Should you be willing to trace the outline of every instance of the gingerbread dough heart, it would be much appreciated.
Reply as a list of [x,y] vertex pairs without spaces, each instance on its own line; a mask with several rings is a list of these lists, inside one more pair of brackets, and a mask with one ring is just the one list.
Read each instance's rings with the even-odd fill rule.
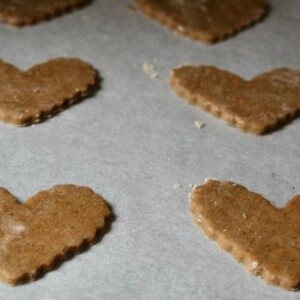
[[74,254],[83,249],[84,246],[90,245],[96,241],[97,234],[104,230],[106,219],[111,215],[110,210],[103,198],[96,194],[89,188],[70,185],[59,185],[48,190],[39,192],[28,200],[25,204],[19,204],[17,201],[7,190],[0,188],[0,280],[10,284],[17,284],[21,282],[35,279],[43,273],[52,269],[57,261],[67,258],[70,254]]
[[264,0],[137,0],[138,5],[142,11],[154,19],[178,33],[189,37],[195,40],[200,40],[207,43],[212,43],[226,38],[248,26],[262,18],[266,11],[266,4]]
[[52,17],[70,10],[81,6],[91,1],[89,0],[0,0],[0,19],[5,22],[9,23],[11,25],[16,26],[29,25]]
[[96,70],[89,64],[75,58],[57,58],[35,66],[25,72],[19,70],[12,65],[0,60],[0,120],[22,126],[38,122],[54,114],[93,91],[97,85],[98,77]]
[[235,183],[213,180],[209,180],[203,185],[195,188],[191,196],[190,210],[194,217],[196,223],[203,229],[207,236],[213,239],[224,249],[230,252],[234,258],[243,263],[248,270],[254,274],[260,276],[269,283],[274,284],[289,290],[295,290],[300,288],[300,195],[295,197],[283,208],[276,208],[267,200],[260,195],[249,191],[244,187]]
[[208,66],[182,66],[172,71],[170,78],[170,84],[174,89],[178,95],[184,98],[192,104],[196,104],[205,110],[246,132],[257,134],[263,134],[272,131],[298,115],[300,111],[300,70],[294,70],[285,68],[275,69],[269,72],[261,74],[250,81],[246,81],[236,75]]

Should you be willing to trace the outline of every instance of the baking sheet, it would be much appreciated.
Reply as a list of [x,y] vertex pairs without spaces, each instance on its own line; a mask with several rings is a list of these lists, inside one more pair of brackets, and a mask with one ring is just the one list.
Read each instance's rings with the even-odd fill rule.
[[[262,280],[249,274],[229,255],[204,236],[201,230],[194,225],[188,210],[188,194],[191,190],[190,184],[200,184],[207,177],[236,181],[266,196],[277,206],[282,206],[294,195],[300,192],[299,162],[300,119],[295,121],[277,132],[261,137],[244,134],[181,100],[170,90],[166,79],[171,68],[183,63],[206,64],[229,70],[249,79],[259,73],[279,66],[299,67],[300,29],[300,2],[296,0],[270,0],[271,12],[264,21],[224,42],[209,46],[178,37],[137,12],[129,12],[125,7],[130,1],[112,0],[97,0],[80,10],[32,27],[17,29],[0,25],[1,58],[23,69],[55,57],[65,56],[78,57],[91,63],[101,72],[103,79],[101,90],[94,96],[72,107],[43,123],[24,128],[17,128],[11,125],[0,123],[0,186],[6,187],[22,201],[39,191],[60,183],[70,183],[89,186],[106,198],[113,208],[116,219],[102,241],[87,251],[62,264],[57,270],[47,273],[41,280],[12,288],[0,283],[0,299],[224,299],[299,299],[299,293],[286,292],[278,288],[266,285]],[[155,65],[161,78],[152,80],[141,70],[144,62]],[[200,130],[194,127],[195,120],[205,122],[206,126]]]

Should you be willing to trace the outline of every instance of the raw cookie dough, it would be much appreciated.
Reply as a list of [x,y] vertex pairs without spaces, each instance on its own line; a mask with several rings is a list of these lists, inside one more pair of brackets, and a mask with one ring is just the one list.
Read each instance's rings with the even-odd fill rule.
[[97,71],[89,64],[75,58],[57,58],[35,66],[24,72],[12,65],[0,60],[0,120],[17,125],[22,126],[38,122],[58,112],[64,108],[90,93],[97,87],[98,79]]
[[0,20],[9,24],[15,26],[29,25],[52,17],[88,3],[91,0],[0,0]]
[[296,196],[291,200],[287,204],[284,208],[277,208],[259,194],[251,192],[244,187],[232,182],[213,180],[209,180],[204,184],[193,189],[191,197],[190,210],[193,215],[195,221],[203,230],[208,237],[215,240],[222,248],[231,253],[233,257],[245,265],[246,268],[252,273],[260,276],[267,282],[281,287],[288,290],[298,290],[300,287],[300,195]]
[[137,4],[141,10],[155,20],[175,31],[180,34],[187,36],[195,40],[200,40],[207,43],[212,43],[224,39],[249,26],[263,17],[267,10],[267,6],[264,0],[137,0]]
[[266,73],[261,74],[249,81],[244,80],[238,76],[228,72],[209,66],[182,66],[173,70],[170,77],[170,84],[179,96],[183,97],[192,104],[196,104],[205,110],[246,132],[257,134],[263,134],[276,129],[298,115],[300,111],[300,70],[294,70],[286,68],[276,69]]
[[87,246],[95,242],[97,238],[97,234],[103,232],[107,219],[111,214],[109,207],[102,198],[87,187],[80,187],[72,185],[58,185],[48,190],[42,191],[33,196],[23,204],[19,204],[15,198],[6,190],[0,187],[0,280],[13,285],[35,279],[44,273],[54,268],[56,263],[65,259],[69,256],[82,250]]

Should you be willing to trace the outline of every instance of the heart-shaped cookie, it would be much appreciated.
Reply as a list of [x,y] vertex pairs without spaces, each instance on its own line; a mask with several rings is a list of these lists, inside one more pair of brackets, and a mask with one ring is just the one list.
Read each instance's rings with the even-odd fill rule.
[[22,126],[38,122],[56,113],[94,90],[97,85],[98,77],[96,70],[89,64],[75,58],[57,58],[35,66],[24,72],[19,70],[12,65],[0,60],[0,120]]
[[19,204],[17,201],[7,190],[0,188],[0,280],[10,284],[15,284],[26,281],[35,279],[43,273],[52,269],[57,261],[65,259],[68,256],[82,250],[84,246],[90,245],[96,241],[97,234],[102,232],[105,226],[105,221],[110,215],[110,210],[102,197],[96,194],[89,188],[70,185],[59,185],[48,190],[39,192],[28,200],[25,204]]
[[0,19],[5,22],[9,23],[11,25],[16,26],[29,25],[52,17],[70,10],[81,6],[91,1],[89,0],[0,0]]
[[243,263],[248,270],[254,274],[260,276],[269,283],[274,284],[289,290],[295,290],[300,288],[300,195],[295,197],[283,208],[276,208],[267,200],[260,195],[249,191],[243,186],[230,182],[226,182],[214,180],[209,180],[203,185],[195,188],[191,196],[190,210],[194,217],[196,223],[201,226],[208,237],[215,239],[219,246],[231,253],[234,258]]
[[298,115],[300,111],[300,70],[294,70],[285,68],[275,69],[269,72],[261,74],[250,81],[246,81],[239,77],[226,71],[220,70],[216,68],[208,66],[182,66],[172,71],[170,78],[170,84],[179,96],[183,97],[191,103],[196,104],[205,110],[246,132],[257,134],[263,134],[272,131]]
[[264,0],[136,0],[140,9],[152,18],[180,34],[187,36],[195,40],[200,40],[207,43],[212,43],[226,38],[248,26],[262,18],[266,11],[266,4]]

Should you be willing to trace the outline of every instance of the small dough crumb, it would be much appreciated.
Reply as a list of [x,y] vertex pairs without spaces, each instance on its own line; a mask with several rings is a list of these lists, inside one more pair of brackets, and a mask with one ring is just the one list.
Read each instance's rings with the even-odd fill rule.
[[197,129],[201,129],[205,127],[206,124],[204,122],[200,121],[196,121],[194,124]]
[[155,66],[146,62],[144,62],[142,68],[145,74],[150,75],[148,76],[152,79],[156,79],[159,78],[159,74],[156,71],[156,70]]
[[173,185],[175,189],[180,189],[182,186],[178,183],[177,183]]

